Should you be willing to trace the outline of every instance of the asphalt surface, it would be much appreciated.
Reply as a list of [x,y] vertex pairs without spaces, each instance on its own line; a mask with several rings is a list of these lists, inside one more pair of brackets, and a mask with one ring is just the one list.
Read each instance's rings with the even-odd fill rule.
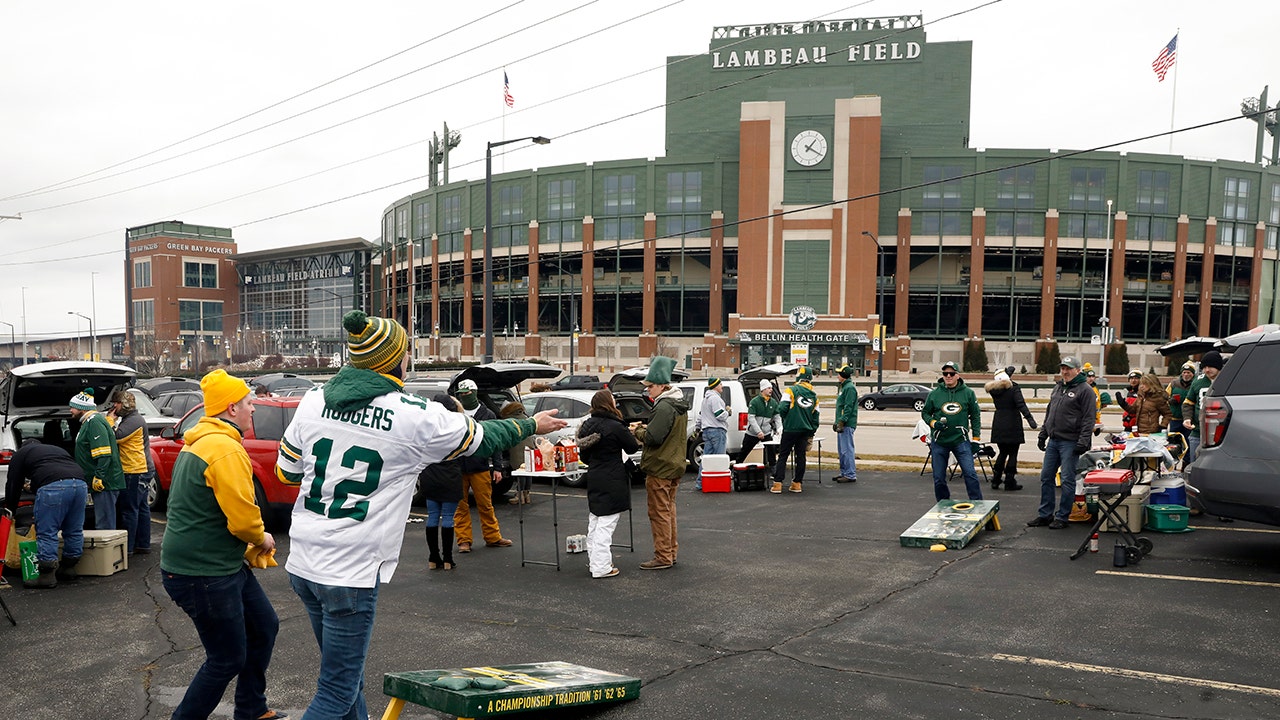
[[[1280,533],[1263,527],[1196,517],[1197,532],[1150,534],[1156,550],[1138,566],[1112,568],[1113,535],[1102,535],[1102,552],[1067,560],[1085,537],[1085,525],[1059,531],[1025,527],[1039,499],[1031,490],[985,493],[1001,502],[1002,532],[982,532],[966,549],[937,553],[899,546],[898,535],[933,505],[931,482],[915,473],[888,473],[867,468],[856,484],[806,483],[803,494],[742,493],[703,496],[685,481],[678,495],[681,551],[675,569],[639,571],[652,550],[641,487],[633,491],[635,552],[615,550],[620,576],[594,581],[586,571],[586,555],[561,556],[562,568],[521,565],[521,546],[456,555],[461,567],[454,572],[426,571],[422,523],[407,523],[402,565],[383,590],[365,678],[372,717],[379,717],[388,700],[381,694],[383,672],[563,660],[639,677],[644,683],[637,701],[589,709],[524,714],[530,718],[1084,718],[1263,718],[1280,716],[1280,683],[1275,672],[1275,598],[1280,586]],[[0,664],[8,681],[0,697],[0,718],[168,718],[204,655],[189,619],[170,602],[159,583],[157,554],[136,557],[128,572],[44,591],[13,588],[2,593],[20,622],[15,628],[0,620]],[[268,685],[272,706],[298,718],[313,692],[319,658],[308,622],[282,568],[257,572],[282,619]],[[558,536],[553,535],[550,487],[540,485],[524,519],[524,547],[530,559],[551,560],[567,534],[586,532],[584,492],[561,491]],[[518,540],[517,508],[503,503],[498,510],[505,536]],[[409,706],[402,717],[439,717],[430,710]],[[614,540],[627,542],[625,517]],[[157,542],[164,531],[163,516],[156,516]],[[232,716],[226,702],[215,717]]]

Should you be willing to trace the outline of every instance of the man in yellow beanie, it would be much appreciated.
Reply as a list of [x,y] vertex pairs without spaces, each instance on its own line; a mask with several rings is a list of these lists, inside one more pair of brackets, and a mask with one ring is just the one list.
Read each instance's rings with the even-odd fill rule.
[[174,462],[161,560],[162,581],[168,595],[193,619],[207,657],[191,682],[173,717],[207,718],[219,704],[228,684],[235,679],[234,717],[270,718],[279,716],[266,705],[266,675],[279,625],[277,613],[245,560],[246,555],[274,554],[275,540],[265,529],[256,501],[252,467],[243,443],[243,429],[252,424],[253,397],[247,383],[217,368],[201,379],[205,414],[183,437],[185,445]]
[[350,360],[322,390],[304,395],[281,443],[276,472],[284,482],[302,485],[292,516],[290,555],[286,566],[293,586],[308,612],[322,654],[316,694],[308,705],[308,718],[368,718],[363,691],[364,666],[372,630],[380,584],[390,580],[396,568],[417,476],[426,465],[465,456],[488,457],[533,435],[550,433],[567,425],[551,411],[528,417],[479,421],[402,391],[408,364],[408,336],[396,321],[350,310],[344,317]]

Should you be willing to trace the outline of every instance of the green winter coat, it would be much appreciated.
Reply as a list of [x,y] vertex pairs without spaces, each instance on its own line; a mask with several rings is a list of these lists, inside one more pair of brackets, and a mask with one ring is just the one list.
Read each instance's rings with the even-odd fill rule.
[[850,379],[841,381],[836,400],[836,411],[835,423],[851,428],[856,428],[858,415],[858,396],[854,382]]
[[1202,372],[1196,375],[1190,385],[1182,402],[1182,412],[1184,421],[1194,424],[1188,433],[1188,437],[1200,437],[1200,430],[1198,410],[1204,398],[1211,388],[1213,381]]
[[77,463],[85,473],[90,489],[92,489],[94,478],[102,480],[105,490],[124,490],[126,486],[115,433],[111,424],[101,412],[93,411],[81,417],[81,424],[74,445],[74,456]]
[[800,432],[812,434],[819,428],[819,405],[817,397],[811,385],[806,382],[798,382],[783,391],[779,404],[779,412],[783,419],[783,432]]
[[659,396],[655,403],[651,419],[647,424],[636,429],[635,434],[643,447],[640,462],[640,469],[646,475],[666,479],[678,479],[683,476],[686,466],[686,456],[688,432],[688,414],[690,407],[679,389],[672,388]]
[[[968,439],[979,443],[981,434],[980,410],[974,391],[960,378],[954,388],[947,388],[944,382],[940,381],[927,397],[921,415],[922,419],[933,429],[932,441],[943,447],[955,448]],[[971,437],[966,438],[964,429],[967,422],[971,430]]]

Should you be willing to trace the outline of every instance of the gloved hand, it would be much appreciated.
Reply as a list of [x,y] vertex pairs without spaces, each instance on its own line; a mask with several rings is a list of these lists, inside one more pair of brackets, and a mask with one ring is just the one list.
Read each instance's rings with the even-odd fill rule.
[[1036,422],[1033,417],[1033,419],[1028,420],[1030,428],[1030,429],[1035,430],[1038,428],[1038,424]]
[[843,422],[838,421],[834,423],[833,428],[836,433],[841,432],[845,426]]
[[1075,451],[1078,457],[1082,455],[1090,450],[1090,446],[1087,444],[1077,444],[1075,447]]
[[945,427],[949,424],[947,417],[944,416],[937,418],[935,422],[937,426]]
[[1047,445],[1047,438],[1043,436],[1040,436],[1037,441],[1037,445],[1040,451],[1046,451]]
[[101,492],[105,490],[105,483],[100,478],[94,477],[91,482],[92,490],[95,492]]
[[981,448],[981,442],[975,439],[975,440],[970,442],[971,454],[976,457],[979,453]]

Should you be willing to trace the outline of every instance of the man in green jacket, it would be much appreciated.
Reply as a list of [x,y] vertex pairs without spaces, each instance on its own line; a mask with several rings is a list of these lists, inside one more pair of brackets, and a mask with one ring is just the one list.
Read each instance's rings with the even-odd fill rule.
[[947,481],[949,459],[953,454],[961,469],[969,500],[982,500],[981,486],[974,467],[974,446],[980,443],[981,428],[980,411],[975,394],[959,376],[959,367],[955,362],[949,361],[943,364],[941,381],[927,396],[921,417],[932,429],[930,440],[931,459],[936,500],[950,499],[950,493]]
[[782,434],[770,493],[781,494],[788,456],[795,452],[795,475],[787,490],[794,493],[802,493],[802,483],[806,465],[806,452],[809,441],[819,426],[819,409],[818,400],[811,384],[813,375],[809,367],[802,367],[798,372],[795,384],[783,391],[779,403],[779,412],[783,419]]
[[117,498],[126,485],[114,430],[111,423],[97,408],[92,389],[87,389],[72,398],[69,404],[72,417],[81,424],[74,445],[74,458],[85,473],[94,502],[95,527],[100,530],[107,529],[116,529]]
[[836,433],[840,473],[834,480],[838,483],[857,482],[856,471],[854,433],[857,425],[858,405],[858,396],[852,377],[854,371],[852,367],[846,364],[838,370],[840,381],[836,401],[836,417],[833,429]]
[[672,373],[675,363],[674,359],[659,356],[653,359],[643,382],[647,396],[654,405],[652,416],[646,425],[633,424],[632,430],[643,449],[639,467],[645,475],[648,512],[653,538],[654,558],[640,564],[640,569],[657,570],[672,568],[677,559],[678,545],[676,507],[675,500],[679,482],[685,471],[689,405],[678,388],[672,387]]

